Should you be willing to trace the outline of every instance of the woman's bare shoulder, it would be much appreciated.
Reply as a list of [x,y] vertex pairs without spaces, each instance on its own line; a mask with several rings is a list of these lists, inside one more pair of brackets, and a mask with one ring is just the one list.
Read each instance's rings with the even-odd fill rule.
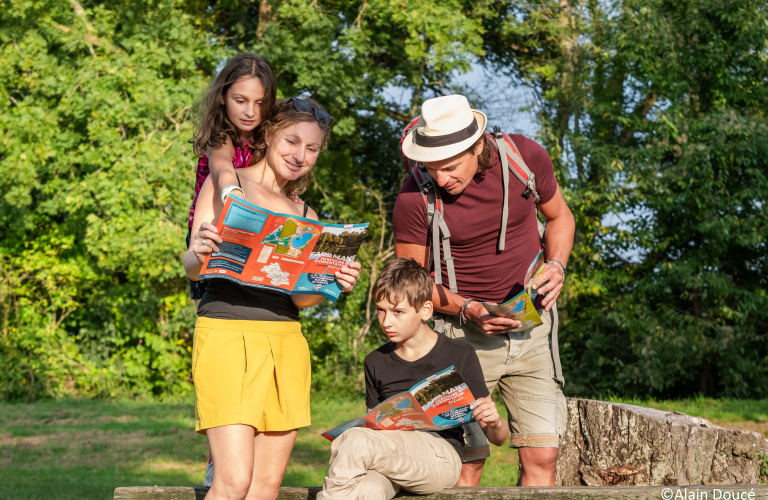
[[[309,206],[306,217],[307,218],[314,220],[319,220],[319,217],[315,211],[310,207]],[[296,206],[303,212],[305,204],[296,204]]]

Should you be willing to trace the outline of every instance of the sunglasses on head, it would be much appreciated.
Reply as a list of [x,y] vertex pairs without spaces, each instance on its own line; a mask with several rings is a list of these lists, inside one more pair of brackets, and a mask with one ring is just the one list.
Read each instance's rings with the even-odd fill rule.
[[307,112],[314,111],[314,115],[318,122],[325,124],[329,124],[334,118],[324,110],[311,105],[304,100],[299,98],[293,97],[291,100],[295,109],[301,112]]

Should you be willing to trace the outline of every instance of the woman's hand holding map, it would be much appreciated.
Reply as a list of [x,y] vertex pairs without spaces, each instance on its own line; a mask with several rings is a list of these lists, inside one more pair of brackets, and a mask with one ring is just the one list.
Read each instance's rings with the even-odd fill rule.
[[353,262],[342,268],[334,274],[337,280],[342,287],[342,292],[351,292],[360,276],[360,271],[362,267],[360,262]]
[[200,227],[199,231],[193,237],[192,249],[199,262],[202,264],[207,256],[208,255],[219,250],[217,243],[222,243],[222,238],[218,235],[218,231],[214,225],[208,222],[203,222]]

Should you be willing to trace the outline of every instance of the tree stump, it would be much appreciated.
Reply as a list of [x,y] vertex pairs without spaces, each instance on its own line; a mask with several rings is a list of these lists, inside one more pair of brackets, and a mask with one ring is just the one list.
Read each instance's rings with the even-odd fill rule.
[[672,485],[760,484],[760,452],[768,456],[768,441],[755,432],[721,428],[702,418],[692,417],[679,412],[671,412],[624,404],[569,398],[567,427],[560,446],[556,469],[556,484],[561,486]]

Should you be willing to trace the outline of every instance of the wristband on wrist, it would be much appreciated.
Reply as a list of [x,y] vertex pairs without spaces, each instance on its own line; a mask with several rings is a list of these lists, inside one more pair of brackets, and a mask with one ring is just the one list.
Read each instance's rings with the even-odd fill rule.
[[463,304],[459,312],[460,324],[462,324],[469,321],[465,314],[470,305],[473,300],[474,299],[466,299]]
[[563,277],[567,274],[566,268],[556,259],[552,259],[547,262],[547,264],[554,264],[560,271]]
[[224,202],[225,202],[227,197],[230,195],[233,190],[239,190],[242,194],[244,198],[245,194],[243,190],[240,186],[233,185],[230,185],[223,189],[221,197],[223,203]]

